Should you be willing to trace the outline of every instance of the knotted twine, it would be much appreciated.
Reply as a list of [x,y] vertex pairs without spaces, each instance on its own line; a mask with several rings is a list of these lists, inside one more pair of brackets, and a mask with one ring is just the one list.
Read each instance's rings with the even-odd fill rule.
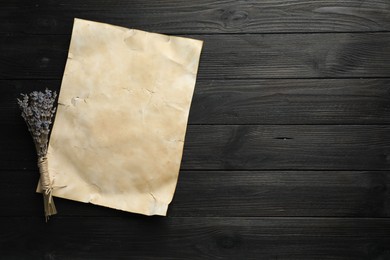
[[40,183],[42,188],[42,192],[44,200],[44,209],[46,221],[48,220],[50,216],[56,214],[57,212],[53,199],[52,195],[53,187],[53,183],[50,179],[50,177],[48,169],[48,162],[46,157],[41,157],[39,158],[38,159],[38,166],[40,173]]

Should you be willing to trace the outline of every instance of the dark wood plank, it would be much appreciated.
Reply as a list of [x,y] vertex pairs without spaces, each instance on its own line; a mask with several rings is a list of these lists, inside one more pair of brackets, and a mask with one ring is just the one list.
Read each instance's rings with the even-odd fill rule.
[[[336,172],[330,171],[181,171],[174,199],[169,208],[168,215],[172,217],[185,216],[191,217],[218,216],[264,217],[275,216],[287,217],[296,216],[328,217],[390,217],[390,172],[377,171],[359,172],[340,171]],[[38,170],[34,171],[0,171],[0,181],[3,185],[0,191],[0,205],[1,211],[0,216],[43,216],[42,196],[34,192],[38,181]],[[125,212],[98,206],[63,199],[55,198],[59,217],[68,216],[112,216],[124,217],[132,214]]]
[[[199,80],[196,86],[189,118],[189,124],[390,124],[390,79],[325,79],[319,80],[307,79],[283,80],[274,79],[270,80]],[[23,123],[19,120],[20,112],[15,101],[20,93],[27,93],[37,89],[47,88],[58,91],[61,84],[60,80],[2,80],[0,91],[0,117],[2,122],[6,124]]]
[[175,197],[169,211],[170,216],[282,216],[286,217],[293,216],[332,216],[355,217],[390,217],[390,172],[373,171],[369,172],[323,171],[241,171],[221,171],[182,171],[179,180]]
[[390,126],[344,126],[340,125],[320,126],[316,125],[304,126],[287,126],[283,125],[277,126],[246,126],[234,125],[232,126],[192,126],[188,128],[187,136],[182,165],[183,169],[309,169],[318,169],[334,170],[338,169],[349,170],[388,170],[390,165]]
[[70,33],[73,18],[77,17],[110,23],[128,27],[166,33],[245,33],[302,32],[329,32],[352,31],[390,31],[390,8],[387,0],[365,1],[359,0],[339,1],[335,0],[319,1],[280,0],[258,1],[236,1],[232,0],[218,1],[199,0],[194,2],[177,0],[149,1],[136,0],[132,1],[120,0],[113,1],[95,0],[80,1],[74,0],[46,1],[27,1],[3,0],[0,9],[0,32],[8,32],[49,34]]
[[196,87],[191,109],[189,123],[194,124],[386,124],[390,123],[390,93],[389,89],[390,79],[368,79],[306,80],[282,80],[274,79],[272,80],[224,80],[198,81]]
[[0,234],[0,249],[3,258],[40,259],[257,259],[364,259],[388,259],[390,255],[390,219],[302,218],[150,218],[134,216],[111,218],[87,218],[83,217],[63,218],[54,218],[47,224],[40,218],[3,218],[1,222],[2,230]]
[[[257,35],[197,35],[191,37],[205,40],[198,77],[200,79],[240,79],[263,78],[336,78],[365,77],[390,77],[390,37],[390,33],[361,33],[355,34],[339,33],[337,34],[279,34]],[[53,36],[42,35],[38,36],[9,36],[0,37],[3,50],[0,54],[0,79],[60,79],[63,73],[70,37],[61,35]]]
[[[264,126],[248,125],[191,125],[188,127],[182,164],[182,169],[191,170],[198,170],[215,169],[220,170],[229,169],[246,170],[266,169],[273,170],[311,170],[390,170],[390,126],[372,125],[294,125],[289,126],[281,125],[268,125]],[[25,126],[20,124],[6,126],[0,129],[0,144],[1,148],[0,153],[0,169],[36,169],[35,153],[31,138]]]

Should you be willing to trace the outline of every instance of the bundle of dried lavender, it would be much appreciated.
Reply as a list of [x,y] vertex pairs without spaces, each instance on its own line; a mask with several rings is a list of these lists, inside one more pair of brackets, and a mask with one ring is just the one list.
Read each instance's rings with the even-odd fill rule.
[[43,192],[45,216],[47,222],[48,217],[57,213],[52,196],[53,183],[50,179],[48,172],[48,166],[46,157],[49,139],[50,127],[55,111],[54,102],[58,94],[47,89],[43,92],[35,91],[29,94],[21,94],[22,99],[17,99],[19,105],[22,112],[21,114],[25,121],[32,136],[38,155],[38,165],[40,173],[40,181]]

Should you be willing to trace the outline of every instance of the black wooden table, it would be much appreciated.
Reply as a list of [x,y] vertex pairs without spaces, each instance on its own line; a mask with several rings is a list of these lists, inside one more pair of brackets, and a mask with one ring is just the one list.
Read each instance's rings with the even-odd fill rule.
[[[0,259],[295,259],[390,259],[390,0],[309,1],[291,0],[244,1],[110,0],[1,0],[0,5],[0,134],[0,222]],[[66,60],[72,24],[74,17],[167,34],[188,36],[204,40],[204,45],[186,139],[181,171],[176,193],[167,217],[148,217],[56,198],[56,203],[60,213],[46,224],[43,217],[42,196],[34,192],[38,177],[34,147],[15,102],[20,92],[48,88],[58,90]]]

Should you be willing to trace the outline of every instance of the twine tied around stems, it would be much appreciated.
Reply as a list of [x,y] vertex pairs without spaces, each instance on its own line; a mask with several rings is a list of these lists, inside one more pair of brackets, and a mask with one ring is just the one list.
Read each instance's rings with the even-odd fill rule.
[[45,157],[40,157],[38,160],[38,166],[40,173],[40,181],[43,192],[44,204],[44,208],[46,223],[50,216],[51,216],[56,214],[57,212],[52,196],[53,186],[49,175],[47,158]]

